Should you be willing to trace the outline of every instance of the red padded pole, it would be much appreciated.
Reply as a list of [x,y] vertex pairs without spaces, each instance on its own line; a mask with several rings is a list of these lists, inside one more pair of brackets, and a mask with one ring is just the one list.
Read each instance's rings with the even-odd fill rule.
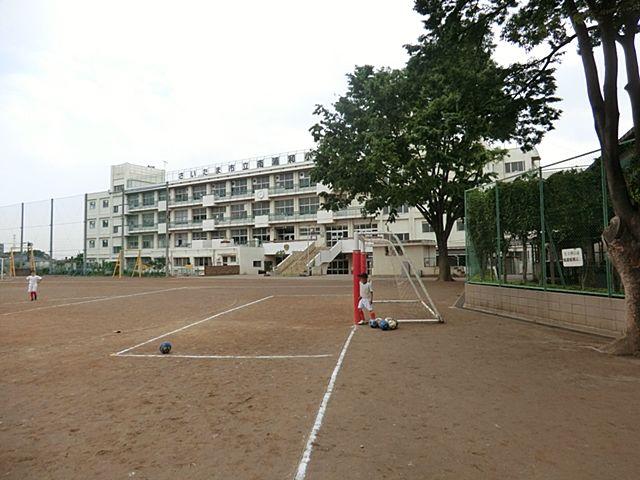
[[353,293],[354,315],[354,323],[358,323],[359,319],[359,314],[357,306],[359,299],[359,275],[361,271],[361,256],[359,250],[354,250],[352,254],[352,260],[353,282]]

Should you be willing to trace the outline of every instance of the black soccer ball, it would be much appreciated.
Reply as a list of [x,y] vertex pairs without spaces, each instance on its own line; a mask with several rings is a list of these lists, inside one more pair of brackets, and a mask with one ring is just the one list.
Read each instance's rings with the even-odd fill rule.
[[160,345],[159,349],[162,354],[166,354],[170,353],[172,346],[170,342],[164,342]]

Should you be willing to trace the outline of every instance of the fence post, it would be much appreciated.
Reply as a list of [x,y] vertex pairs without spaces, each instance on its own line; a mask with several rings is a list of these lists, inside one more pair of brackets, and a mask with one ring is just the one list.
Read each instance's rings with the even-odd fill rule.
[[87,258],[87,217],[88,213],[87,208],[88,198],[88,194],[85,193],[84,198],[84,226],[83,249],[83,263],[82,268],[83,276],[86,276]]
[[123,185],[122,193],[121,198],[121,227],[120,225],[121,233],[121,249],[122,254],[119,253],[119,257],[121,260],[119,272],[122,273],[123,266],[127,265],[126,264],[126,260],[124,250],[125,252],[125,214],[126,210],[125,199],[126,199],[125,194],[125,186]]
[[499,207],[500,200],[499,199],[499,183],[496,181],[495,186],[496,217],[497,249],[497,259],[496,268],[498,279],[498,284],[502,286],[502,276],[504,265],[502,261],[501,240],[500,208]]
[[[607,195],[606,172],[603,159],[600,157],[601,182],[602,198],[603,222],[603,228],[606,229],[609,223]],[[608,253],[602,252],[604,253],[607,285],[608,296],[611,297],[613,292],[613,284],[612,280],[613,276],[612,271],[612,267]]]
[[[170,276],[169,263],[169,227],[170,223],[169,202],[169,183],[167,180],[165,188],[165,223],[166,227],[165,236],[165,276],[168,277]],[[212,259],[212,263],[215,261]]]
[[23,253],[24,232],[24,202],[22,202],[21,205],[21,217],[20,238],[20,253]]
[[470,245],[469,245],[468,222],[468,194],[469,190],[465,190],[464,195],[464,212],[465,234],[465,276],[467,283],[470,279],[469,270],[470,261],[469,263],[469,255],[470,257],[469,251]]
[[54,213],[54,200],[55,199],[51,198],[50,203],[50,236],[49,253],[51,261],[53,260],[53,235]]
[[540,166],[538,170],[539,178],[539,193],[541,229],[541,249],[540,251],[541,265],[542,285],[545,291],[547,289],[546,252],[546,225],[544,211],[544,184],[542,174],[542,169]]

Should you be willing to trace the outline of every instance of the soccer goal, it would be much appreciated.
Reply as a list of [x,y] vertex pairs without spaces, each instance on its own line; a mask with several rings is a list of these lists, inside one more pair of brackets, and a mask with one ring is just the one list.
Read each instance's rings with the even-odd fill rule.
[[354,254],[354,305],[360,293],[356,289],[357,275],[363,272],[367,272],[372,283],[374,295],[374,309],[377,317],[391,317],[401,322],[432,323],[443,323],[444,321],[429,293],[405,246],[394,233],[386,232],[370,232],[357,232],[355,236],[357,250]]

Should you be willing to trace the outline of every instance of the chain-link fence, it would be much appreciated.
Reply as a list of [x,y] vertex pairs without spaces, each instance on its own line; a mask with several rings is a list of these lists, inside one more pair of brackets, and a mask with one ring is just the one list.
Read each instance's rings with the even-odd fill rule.
[[[607,254],[601,235],[613,214],[606,185],[605,171],[597,151],[592,151],[465,192],[466,226],[467,282],[567,291],[616,296],[624,295],[620,279]],[[621,143],[622,163],[633,191],[639,191],[634,184],[640,170],[637,162],[633,162],[633,141]]]
[[4,259],[6,273],[13,267],[19,275],[33,268],[42,273],[74,273],[79,274],[86,270],[84,260],[85,238],[85,195],[76,196],[23,203],[0,207],[0,254]]

